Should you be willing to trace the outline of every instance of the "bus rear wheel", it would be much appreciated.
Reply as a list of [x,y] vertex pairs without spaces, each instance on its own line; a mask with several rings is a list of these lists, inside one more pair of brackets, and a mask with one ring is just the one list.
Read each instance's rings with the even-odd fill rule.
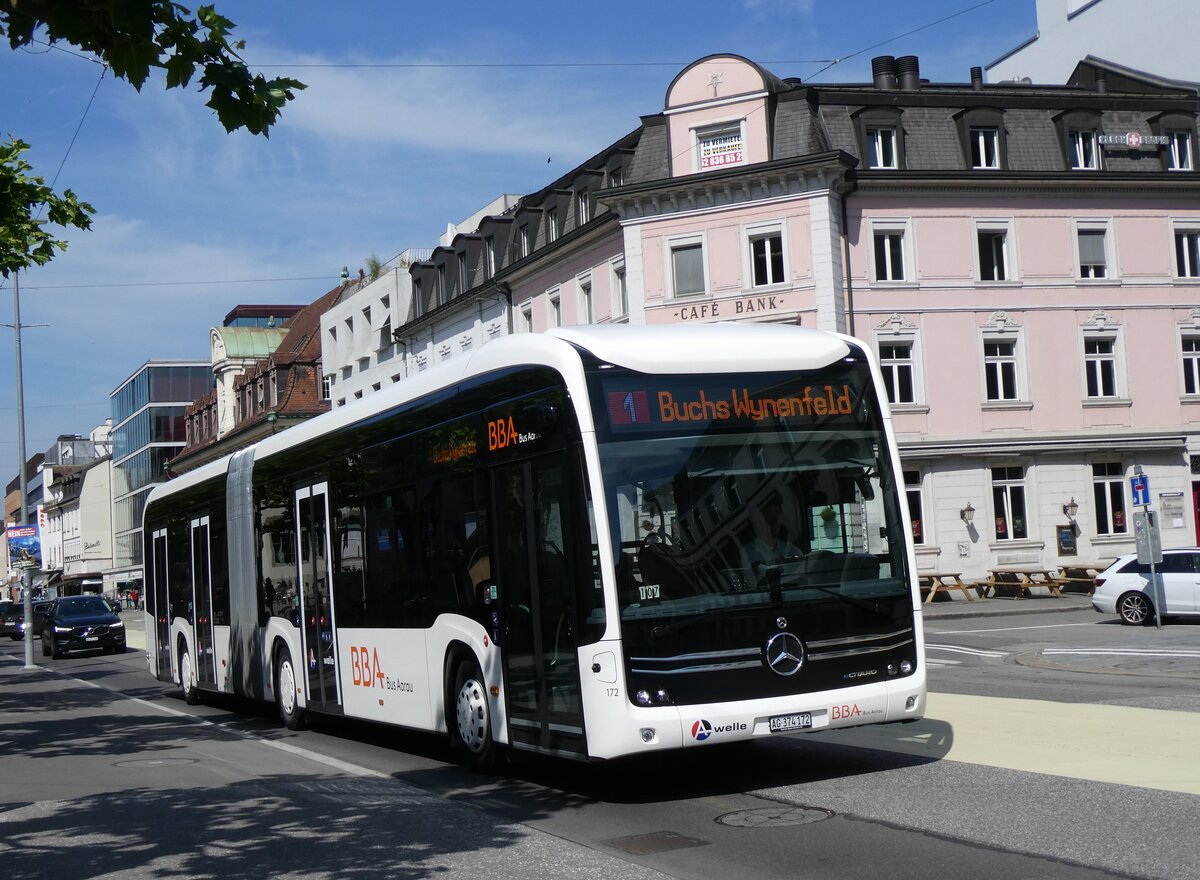
[[297,682],[294,666],[288,650],[281,650],[277,658],[275,669],[275,692],[277,705],[281,719],[286,728],[293,731],[303,729],[306,721],[304,708],[299,706],[297,695]]
[[451,726],[455,745],[464,752],[468,760],[475,768],[485,771],[490,770],[495,764],[497,749],[491,734],[490,706],[486,686],[478,665],[474,659],[465,659],[457,665],[451,692],[454,702],[454,713]]

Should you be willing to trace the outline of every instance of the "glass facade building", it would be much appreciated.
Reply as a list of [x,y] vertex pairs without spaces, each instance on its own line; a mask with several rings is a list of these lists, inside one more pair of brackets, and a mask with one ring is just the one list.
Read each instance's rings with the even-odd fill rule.
[[165,466],[186,444],[185,413],[187,406],[213,389],[215,384],[211,364],[207,361],[149,361],[110,395],[112,418],[114,565],[113,579],[126,583],[141,580],[142,553],[141,524],[145,501],[154,483],[163,480]]

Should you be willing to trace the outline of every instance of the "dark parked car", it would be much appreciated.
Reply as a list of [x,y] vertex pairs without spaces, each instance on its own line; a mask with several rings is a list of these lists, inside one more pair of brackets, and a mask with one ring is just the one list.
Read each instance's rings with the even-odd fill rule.
[[[23,600],[12,601],[0,616],[0,635],[7,635],[14,641],[22,639],[26,628],[24,617],[24,604]],[[48,600],[40,599],[32,603],[34,627],[34,632],[38,633],[45,613],[52,603]]]
[[124,624],[105,599],[95,595],[62,597],[53,601],[41,624],[41,640],[43,656],[61,657],[67,651],[104,649],[107,653],[122,652],[126,651],[126,637]]
[[15,623],[10,623],[8,617],[11,608],[13,604],[11,600],[0,600],[0,636],[6,635],[11,636],[16,632],[20,632],[15,627]]

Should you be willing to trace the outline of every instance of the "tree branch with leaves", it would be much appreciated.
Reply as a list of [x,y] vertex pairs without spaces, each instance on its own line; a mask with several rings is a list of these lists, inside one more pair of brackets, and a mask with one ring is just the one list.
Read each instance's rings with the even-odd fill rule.
[[[53,45],[61,41],[97,55],[118,78],[124,79],[140,91],[154,69],[163,70],[165,88],[187,88],[194,80],[228,133],[241,128],[266,138],[286,105],[305,85],[295,79],[252,74],[239,54],[245,41],[232,41],[233,23],[209,5],[199,7],[194,16],[188,8],[168,0],[0,0],[0,36],[6,37],[11,48],[18,49],[37,41]],[[0,231],[3,243],[0,258],[3,274],[35,264],[44,264],[67,245],[46,232],[38,219],[44,210],[50,223],[89,229],[92,206],[78,200],[69,189],[59,197],[38,177],[29,177],[30,166],[20,157],[30,146],[12,136],[0,149]]]

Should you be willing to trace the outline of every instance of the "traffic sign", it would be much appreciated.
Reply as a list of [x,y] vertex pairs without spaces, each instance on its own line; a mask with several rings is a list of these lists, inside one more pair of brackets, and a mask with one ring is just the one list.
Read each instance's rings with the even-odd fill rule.
[[1133,504],[1136,506],[1148,506],[1150,503],[1150,494],[1148,476],[1144,474],[1136,474],[1130,478],[1130,482],[1133,498]]

